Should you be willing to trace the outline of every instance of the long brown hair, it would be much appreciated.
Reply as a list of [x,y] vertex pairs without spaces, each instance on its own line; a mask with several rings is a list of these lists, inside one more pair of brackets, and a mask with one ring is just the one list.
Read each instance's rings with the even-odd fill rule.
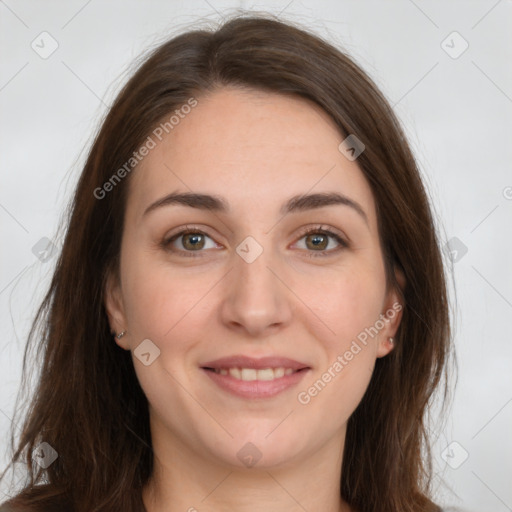
[[[36,338],[41,359],[41,373],[16,446],[12,435],[12,464],[22,461],[27,467],[27,484],[10,503],[24,510],[71,510],[75,512],[143,511],[142,490],[152,473],[153,461],[147,400],[137,380],[130,354],[113,342],[103,301],[106,276],[119,273],[120,247],[128,185],[133,170],[114,183],[104,195],[97,192],[129,160],[156,126],[192,97],[198,99],[226,85],[292,95],[314,101],[332,117],[344,137],[354,133],[365,145],[365,151],[356,159],[374,194],[389,286],[397,286],[394,270],[399,269],[406,278],[403,317],[396,336],[395,349],[387,356],[378,360],[367,392],[348,422],[340,494],[353,508],[362,512],[423,512],[439,510],[429,496],[432,468],[426,415],[435,390],[445,382],[443,399],[446,395],[446,364],[451,351],[446,282],[435,224],[417,165],[395,114],[372,80],[343,52],[300,27],[266,16],[234,16],[216,30],[192,30],[175,37],[153,50],[118,95],[95,138],[72,199],[66,235],[51,284],[30,330],[23,367],[24,377],[28,370],[27,351]],[[43,441],[57,451],[58,458],[46,469],[32,462],[31,453]]]

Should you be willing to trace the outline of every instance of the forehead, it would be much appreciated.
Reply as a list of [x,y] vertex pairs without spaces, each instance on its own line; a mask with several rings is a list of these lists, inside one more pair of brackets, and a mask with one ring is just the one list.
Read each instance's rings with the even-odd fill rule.
[[325,191],[336,191],[349,196],[364,206],[370,221],[374,215],[373,198],[368,184],[356,161],[350,161],[337,149],[344,137],[328,114],[313,102],[280,94],[225,88],[205,97],[197,97],[198,104],[159,140],[153,136],[156,145],[132,173],[127,209],[137,218],[141,217],[145,208],[152,202],[173,191],[208,193],[227,197],[233,211],[239,214],[265,210],[276,214],[284,201],[294,195]]

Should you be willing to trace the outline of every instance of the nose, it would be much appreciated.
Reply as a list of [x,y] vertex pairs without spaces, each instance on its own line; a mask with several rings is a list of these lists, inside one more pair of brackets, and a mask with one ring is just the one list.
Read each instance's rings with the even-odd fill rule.
[[252,262],[250,257],[246,258],[236,253],[233,258],[233,268],[224,283],[223,296],[221,311],[222,322],[231,329],[238,330],[240,335],[245,335],[253,338],[264,337],[286,327],[291,322],[293,294],[287,285],[285,272],[279,264],[277,258],[273,258],[270,249],[265,249]]

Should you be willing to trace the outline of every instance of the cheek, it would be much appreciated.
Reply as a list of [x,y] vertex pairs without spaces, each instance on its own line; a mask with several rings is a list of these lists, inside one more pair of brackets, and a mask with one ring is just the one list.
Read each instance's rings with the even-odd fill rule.
[[333,430],[337,429],[348,420],[361,401],[372,377],[375,360],[369,348],[361,346],[361,352],[354,355],[352,360],[342,363],[338,361],[339,365],[330,364],[326,371],[315,380],[311,384],[300,397],[300,402],[320,424],[330,425]]
[[[151,340],[161,352],[151,365],[145,366],[139,362],[134,353],[134,366],[139,381],[150,403],[163,412],[178,406],[186,397],[180,396],[180,382],[185,382],[189,368],[185,363],[194,347],[204,337],[205,327],[205,318],[200,319],[202,308],[202,300],[211,285],[208,279],[197,279],[195,285],[202,283],[202,287],[193,285],[190,278],[177,272],[171,272],[169,268],[153,261],[134,258],[127,266],[123,286],[128,327],[132,352],[145,339]],[[171,388],[178,391],[170,394]]]
[[347,421],[362,399],[371,379],[376,359],[377,337],[371,334],[371,329],[379,318],[385,294],[385,275],[383,266],[359,263],[349,267],[325,280],[324,285],[325,293],[317,298],[319,315],[332,332],[323,338],[326,358],[313,377],[302,390],[303,394],[299,401],[321,423],[335,428]]
[[[186,336],[190,339],[197,339],[193,334],[194,326],[198,331],[215,316],[215,311],[226,297],[217,295],[221,289],[223,294],[230,292],[221,286],[212,289],[223,273],[206,269],[198,273],[198,268],[168,264],[153,251],[138,249],[134,241],[126,241],[123,254],[128,255],[121,261],[121,269],[127,326],[136,340],[148,338],[161,343],[170,338],[179,346],[180,330],[186,329]],[[335,344],[342,343],[375,322],[382,306],[385,288],[384,267],[378,252],[368,247],[363,251],[348,253],[346,260],[336,266],[315,267],[311,265],[293,264],[282,273],[299,301],[283,292],[281,299],[288,300],[296,316],[295,321],[301,323],[317,337],[331,340]]]
[[[132,324],[132,329],[146,329],[162,337],[185,317],[188,311],[192,309],[204,292],[196,286],[191,286],[191,281],[186,272],[179,268],[168,265],[153,253],[135,249],[133,250],[127,245],[126,249],[129,256],[122,262],[123,282],[123,292],[127,321]],[[207,283],[202,279],[205,288]]]
[[354,264],[338,271],[316,276],[314,289],[304,283],[297,287],[305,304],[313,310],[324,325],[324,333],[328,333],[327,337],[338,350],[343,350],[349,341],[366,328],[374,325],[380,314],[385,294],[385,279],[383,271],[369,271],[367,266]]
[[[328,361],[325,365],[318,369],[301,388],[297,396],[298,409],[295,419],[300,418],[310,430],[320,433],[325,440],[331,438],[344,427],[360,403],[368,387],[373,373],[375,362],[374,351],[370,344],[365,345],[357,342],[340,341],[336,346],[330,347]],[[282,443],[286,442],[286,432],[282,432]]]
[[377,344],[375,338],[367,334],[364,329],[375,324],[376,316],[368,313],[369,303],[362,303],[361,307],[356,306],[349,300],[345,303],[338,303],[337,317],[333,313],[331,323],[337,335],[331,337],[329,343],[324,336],[323,341],[325,356],[315,371],[301,388],[297,399],[314,423],[328,429],[332,433],[347,421],[359,404],[365,393],[372,376],[375,364]]

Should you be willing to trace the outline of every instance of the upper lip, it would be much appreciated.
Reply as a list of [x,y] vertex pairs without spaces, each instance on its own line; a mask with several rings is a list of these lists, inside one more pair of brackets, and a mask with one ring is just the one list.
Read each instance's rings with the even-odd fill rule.
[[290,368],[294,370],[309,368],[308,365],[298,361],[287,358],[273,356],[258,358],[254,358],[242,355],[236,355],[234,356],[226,357],[207,362],[201,365],[202,368],[222,369],[223,368],[251,368],[255,369],[278,368]]

